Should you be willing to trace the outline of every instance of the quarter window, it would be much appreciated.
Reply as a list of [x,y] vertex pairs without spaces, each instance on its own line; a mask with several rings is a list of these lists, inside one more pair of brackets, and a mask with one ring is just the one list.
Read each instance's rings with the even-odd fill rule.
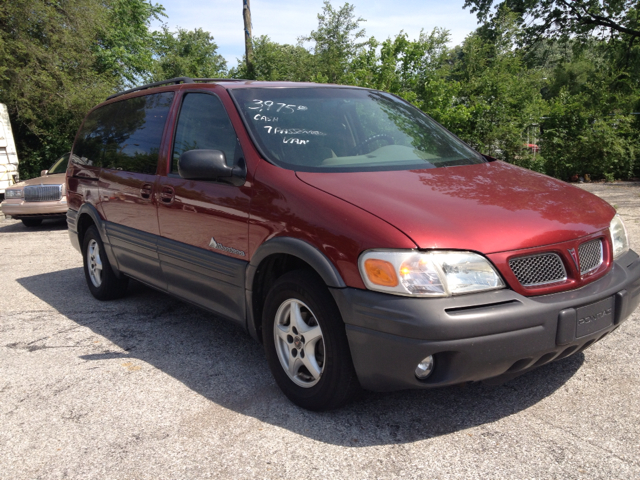
[[76,162],[106,168],[149,174],[155,174],[162,135],[173,97],[173,92],[162,93],[137,97],[109,104],[95,110],[88,116],[80,133],[72,159]]
[[116,124],[117,118],[117,113],[120,102],[105,105],[92,111],[88,114],[80,131],[74,149],[73,154],[71,158],[74,163],[98,167],[102,166],[104,156],[105,144],[106,139],[109,135],[110,126]]

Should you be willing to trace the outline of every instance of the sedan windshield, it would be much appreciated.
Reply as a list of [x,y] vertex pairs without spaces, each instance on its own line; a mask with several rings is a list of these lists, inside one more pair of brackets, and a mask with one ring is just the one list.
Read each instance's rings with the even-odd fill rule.
[[301,171],[366,171],[419,169],[483,163],[484,158],[415,107],[389,94],[364,89],[320,87],[310,88],[272,88],[237,89],[230,91],[255,141],[267,160],[285,168]]
[[53,174],[64,173],[66,172],[68,162],[70,153],[66,153],[57,160],[51,167],[48,172],[49,175]]

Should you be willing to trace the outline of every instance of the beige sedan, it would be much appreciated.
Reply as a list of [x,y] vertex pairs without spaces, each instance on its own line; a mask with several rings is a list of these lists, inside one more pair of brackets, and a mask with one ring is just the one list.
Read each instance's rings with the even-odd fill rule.
[[66,196],[65,181],[65,174],[69,157],[69,152],[57,159],[49,170],[42,170],[42,176],[17,183],[5,190],[5,199],[0,205],[1,209],[5,216],[10,216],[15,219],[20,219],[26,227],[34,227],[40,225],[44,219],[53,218],[66,218],[66,213],[68,209]]

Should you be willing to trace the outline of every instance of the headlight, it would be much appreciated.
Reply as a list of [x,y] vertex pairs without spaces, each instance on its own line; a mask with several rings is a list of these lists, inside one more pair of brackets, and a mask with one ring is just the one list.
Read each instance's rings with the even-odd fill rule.
[[427,297],[439,297],[504,288],[505,284],[489,261],[480,255],[471,252],[443,251],[424,252],[410,251],[370,250],[361,255],[359,262],[360,272],[367,289],[400,295]]
[[21,198],[23,197],[23,193],[22,189],[6,189],[5,192],[5,197],[6,199],[15,198]]
[[627,232],[623,222],[619,215],[616,213],[610,224],[610,231],[613,251],[614,260],[629,251],[629,242]]

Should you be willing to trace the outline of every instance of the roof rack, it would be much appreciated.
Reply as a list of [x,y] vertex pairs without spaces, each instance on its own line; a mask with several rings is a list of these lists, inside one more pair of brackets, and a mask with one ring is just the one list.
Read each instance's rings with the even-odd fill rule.
[[198,82],[212,82],[227,81],[234,82],[247,81],[243,79],[219,78],[202,78],[180,77],[170,79],[147,84],[120,92],[107,97],[108,100],[127,94],[134,92],[165,85],[178,84],[183,83],[188,84]]

